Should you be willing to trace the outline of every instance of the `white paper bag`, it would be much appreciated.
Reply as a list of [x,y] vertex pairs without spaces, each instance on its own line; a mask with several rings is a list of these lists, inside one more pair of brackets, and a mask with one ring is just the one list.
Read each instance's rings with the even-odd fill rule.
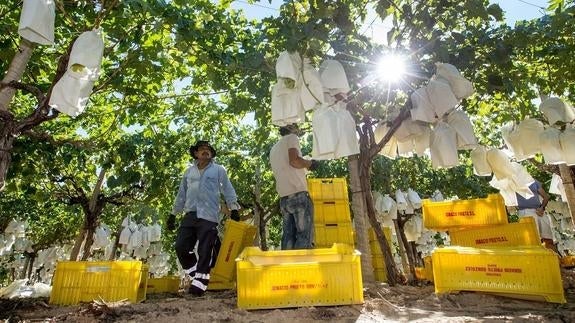
[[76,117],[84,111],[93,88],[94,82],[87,79],[79,79],[74,77],[67,71],[55,85],[50,96],[49,105],[59,111],[72,117]]
[[298,52],[289,53],[288,51],[284,51],[280,53],[280,54],[276,62],[276,76],[279,78],[288,78],[294,81],[297,81],[301,78],[299,77],[302,64],[302,60]]
[[417,192],[410,188],[409,188],[407,192],[407,196],[409,201],[415,209],[418,209],[422,207],[422,201],[418,193]]
[[423,156],[427,154],[430,148],[431,129],[428,125],[423,131],[423,132],[413,138],[415,152],[419,157]]
[[546,164],[552,164],[552,165],[564,163],[565,161],[563,156],[563,152],[561,147],[559,138],[561,133],[560,130],[553,127],[548,127],[542,131],[539,138],[539,142],[541,147],[541,152],[543,155]]
[[463,111],[455,110],[448,114],[447,120],[448,124],[454,129],[457,135],[457,148],[462,149],[471,149],[475,148],[477,144],[477,140],[474,131],[473,126],[468,115]]
[[412,121],[413,120],[417,120],[426,122],[431,123],[435,123],[438,119],[434,109],[428,95],[426,87],[425,86],[418,89],[411,94],[412,108],[410,111]]
[[126,245],[129,243],[132,232],[130,230],[128,226],[124,227],[120,234],[119,240],[119,244]]
[[414,149],[415,148],[413,138],[412,140],[411,138],[404,141],[397,141],[397,151],[399,156],[408,158],[413,157],[413,153]]
[[398,211],[405,211],[407,208],[407,200],[404,192],[398,189],[395,193],[395,199]]
[[330,107],[324,105],[313,112],[312,122],[313,132],[313,140],[312,155],[315,159],[322,155],[330,154],[329,156],[333,158],[337,145],[338,138],[340,133],[337,113]]
[[570,166],[575,164],[575,128],[567,127],[560,135],[560,144],[562,149],[562,153],[566,164]]
[[324,87],[328,89],[336,89],[340,92],[345,93],[349,92],[350,88],[346,74],[344,69],[340,62],[335,60],[325,60],[320,64],[319,72],[321,77],[321,81]]
[[482,176],[491,176],[492,170],[487,160],[487,149],[483,146],[479,146],[470,152],[470,156],[474,169],[475,175]]
[[502,137],[508,149],[512,152],[516,159],[521,160],[525,155],[522,144],[520,134],[516,131],[517,127],[513,122],[507,122],[501,127],[501,131]]
[[316,69],[310,66],[304,70],[302,80],[302,84],[300,90],[300,96],[303,108],[307,111],[314,109],[322,105],[324,101],[323,85],[322,85],[319,73]]
[[553,194],[560,195],[563,201],[567,200],[565,189],[563,184],[562,179],[559,175],[553,173],[552,178],[550,185],[549,192],[549,193]]
[[29,41],[43,45],[50,45],[54,44],[54,33],[55,11],[55,2],[52,0],[24,0],[20,17],[18,34]]
[[99,76],[99,72],[104,50],[104,43],[100,29],[99,30],[86,31],[79,36],[74,43],[70,54],[70,58],[68,64],[68,72],[74,77],[80,79],[87,79],[95,82]]
[[430,152],[433,169],[442,168],[448,168],[456,166],[459,164],[457,148],[456,132],[445,122],[438,122],[431,135],[430,142]]
[[341,103],[334,106],[334,110],[337,115],[339,128],[340,132],[338,141],[337,146],[335,152],[335,157],[338,158],[359,154],[360,150],[358,136],[356,130],[356,125],[355,121],[348,110],[345,108],[345,104]]
[[272,88],[271,109],[272,107],[272,124],[279,126],[285,126],[294,123],[299,123],[305,120],[305,112],[303,108],[299,94],[299,90],[297,87],[292,89],[287,88],[283,80],[279,80]]
[[551,97],[541,101],[539,108],[544,115],[550,124],[552,125],[558,122],[564,122],[568,123],[575,120],[575,112],[572,107],[560,99],[556,97]]
[[525,119],[519,123],[516,128],[515,131],[518,138],[518,142],[521,146],[522,156],[516,156],[516,159],[519,161],[534,157],[541,150],[540,139],[541,134],[544,130],[543,124],[539,121],[535,119]]
[[[389,140],[383,147],[379,154],[393,159],[397,157],[397,140],[394,135]],[[382,140],[389,130],[389,128],[385,122],[380,122],[374,131],[374,135],[376,143],[378,143]]]
[[432,78],[426,87],[426,90],[430,101],[436,115],[440,118],[445,114],[453,110],[459,102],[459,100],[455,96],[449,84],[445,79],[439,78]]
[[487,155],[486,157],[489,164],[495,176],[500,179],[512,178],[514,173],[508,156],[504,152],[496,148],[492,148],[487,151]]
[[440,202],[445,200],[443,194],[437,188],[432,195],[431,198],[432,201],[436,202]]
[[437,75],[448,80],[453,92],[458,99],[462,99],[471,96],[474,92],[473,84],[468,80],[462,76],[456,67],[450,64],[442,63],[436,63]]

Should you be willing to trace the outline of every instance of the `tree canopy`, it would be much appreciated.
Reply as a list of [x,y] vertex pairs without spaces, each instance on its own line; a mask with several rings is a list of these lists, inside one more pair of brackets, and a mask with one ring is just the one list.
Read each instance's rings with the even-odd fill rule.
[[[43,230],[36,230],[38,247],[75,237],[81,225],[82,203],[102,201],[101,217],[117,226],[128,213],[151,222],[169,212],[184,166],[190,159],[186,151],[195,140],[206,139],[215,143],[219,161],[226,167],[243,205],[254,207],[256,182],[261,191],[260,204],[266,207],[270,219],[278,214],[273,207],[277,201],[267,155],[278,135],[271,124],[270,87],[275,81],[275,59],[282,50],[298,51],[317,65],[322,59],[333,58],[343,63],[355,98],[361,105],[354,115],[359,125],[365,121],[393,120],[411,92],[433,75],[435,62],[453,63],[475,85],[476,93],[461,103],[461,108],[470,114],[480,143],[497,148],[504,145],[498,130],[503,122],[542,117],[536,102],[540,94],[553,94],[575,102],[575,64],[571,58],[575,48],[574,1],[550,0],[546,16],[508,26],[500,7],[485,0],[372,1],[368,0],[323,1],[284,1],[276,16],[251,21],[230,6],[231,1],[136,0],[124,1],[56,1],[55,44],[51,46],[32,45],[30,57],[17,83],[1,82],[0,94],[15,90],[15,97],[0,104],[0,136],[11,139],[0,150],[9,155],[5,189],[0,194],[0,229],[13,217],[26,218]],[[97,28],[103,31],[105,47],[101,71],[85,112],[73,119],[47,106],[46,98],[63,72],[59,65],[80,33]],[[448,170],[433,171],[425,158],[391,160],[377,156],[371,170],[373,187],[384,190],[411,187],[428,196],[436,187],[465,199],[485,195],[490,189],[485,179],[473,178],[470,162]],[[24,42],[17,35],[21,1],[13,0],[0,3],[0,69],[4,75]],[[379,84],[361,85],[361,81],[373,71],[379,58],[386,53],[405,54],[409,61],[409,75],[393,88]],[[392,22],[384,44],[376,43],[363,32],[369,19]],[[316,175],[323,177],[349,177],[347,165],[338,159],[322,165]],[[270,236],[276,240],[279,223],[276,219]],[[58,236],[49,228],[61,226]],[[310,141],[304,144],[304,151],[310,151]]]

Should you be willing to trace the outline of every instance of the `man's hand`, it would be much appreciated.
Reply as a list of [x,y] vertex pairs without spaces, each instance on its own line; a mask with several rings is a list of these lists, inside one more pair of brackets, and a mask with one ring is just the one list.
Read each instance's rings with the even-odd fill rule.
[[319,167],[320,163],[319,161],[312,159],[311,162],[311,164],[309,168],[307,168],[311,171],[314,171],[315,170]]
[[168,215],[166,221],[166,228],[168,231],[172,231],[175,230],[175,215],[171,213],[169,214]]
[[240,217],[239,212],[238,210],[231,210],[230,217],[232,220],[236,221],[240,221]]

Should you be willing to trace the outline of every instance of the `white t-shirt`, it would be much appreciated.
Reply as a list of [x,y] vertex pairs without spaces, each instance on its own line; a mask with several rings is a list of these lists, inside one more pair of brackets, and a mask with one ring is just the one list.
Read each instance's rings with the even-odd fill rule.
[[306,172],[304,168],[300,169],[292,167],[289,163],[289,148],[296,148],[300,157],[301,153],[299,142],[299,138],[294,134],[288,134],[290,135],[283,136],[272,148],[270,152],[270,160],[271,166],[276,182],[276,189],[280,197],[282,197],[307,190]]

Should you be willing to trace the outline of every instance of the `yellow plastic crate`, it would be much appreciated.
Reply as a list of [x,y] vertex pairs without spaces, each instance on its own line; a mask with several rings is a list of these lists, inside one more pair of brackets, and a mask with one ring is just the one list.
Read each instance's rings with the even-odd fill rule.
[[423,267],[415,267],[415,273],[416,279],[421,280],[425,280],[427,279],[425,273],[425,268]]
[[374,277],[376,281],[383,282],[387,282],[387,272],[385,268],[374,268]]
[[263,251],[256,247],[245,248],[237,260],[237,291],[238,307],[244,309],[257,309],[308,306],[331,306],[336,305],[359,304],[363,303],[363,288],[361,270],[360,253],[349,245],[343,244],[335,244],[330,248],[297,250]]
[[385,260],[383,255],[372,255],[372,265],[374,268],[375,269],[385,269]]
[[257,228],[255,226],[242,222],[227,220],[224,229],[224,234],[221,247],[214,267],[210,272],[210,276],[214,275],[219,277],[225,281],[235,281],[236,270],[235,269],[236,264],[235,259],[242,251],[245,247],[252,246],[255,238]]
[[62,261],[57,263],[56,269],[54,274],[52,290],[49,303],[59,305],[73,305],[83,302],[88,302],[101,299],[108,302],[118,301],[126,299],[131,302],[135,303],[145,301],[148,275],[148,266],[139,261]]
[[[375,230],[373,228],[369,228],[368,231],[368,239],[372,256],[379,256],[383,255],[379,243],[375,234]],[[389,245],[391,246],[391,228],[387,227],[382,227],[382,229],[387,240]]]
[[[371,241],[377,241],[377,238],[374,227],[373,229],[371,226],[368,230],[368,240]],[[391,244],[391,228],[389,227],[382,227],[382,228],[384,235],[390,244]]]
[[210,280],[208,286],[208,290],[231,290],[236,288],[236,283],[234,278],[234,280],[230,280],[219,276],[218,275],[210,274]]
[[348,194],[347,183],[345,178],[307,178],[308,189],[310,196],[313,201],[322,200],[327,200],[331,201],[336,200],[348,200]]
[[487,198],[479,199],[461,200],[437,202],[432,202],[429,200],[423,200],[422,206],[424,225],[427,229],[444,230],[455,228],[473,227],[493,225],[504,224],[508,223],[506,211],[503,198],[498,194],[490,194]]
[[318,200],[313,202],[314,206],[314,224],[339,223],[351,223],[350,208],[349,204],[347,200],[336,200],[332,201],[322,200]]
[[424,266],[424,273],[425,279],[426,279],[432,282],[434,281],[433,267],[432,258],[431,256],[427,256],[423,258]]
[[560,260],[561,266],[567,268],[575,267],[575,256],[571,255],[569,255],[562,257]]
[[566,303],[564,295],[558,258],[556,254],[547,249],[538,247],[532,248],[518,248],[506,247],[487,249],[481,249],[466,247],[447,247],[434,250],[432,256],[435,293],[443,293],[466,290],[494,293],[499,295],[523,299],[538,300],[544,300],[548,302],[561,303]]
[[354,240],[353,229],[351,223],[330,223],[326,224],[314,224],[314,236],[315,248],[327,248],[331,247],[335,243],[345,243],[354,246]]
[[533,218],[524,218],[519,222],[485,227],[454,230],[449,231],[451,245],[481,248],[488,247],[535,246],[541,246],[538,232]]
[[[368,228],[368,238],[372,255],[372,265],[374,269],[374,275],[376,281],[387,282],[387,272],[385,266],[385,260],[378,241],[376,236],[374,228]],[[387,240],[391,247],[391,228],[387,227],[381,227]]]
[[177,276],[166,276],[168,277],[152,278],[148,278],[147,283],[147,287],[146,294],[163,293],[177,293],[179,289],[181,281],[181,278]]

